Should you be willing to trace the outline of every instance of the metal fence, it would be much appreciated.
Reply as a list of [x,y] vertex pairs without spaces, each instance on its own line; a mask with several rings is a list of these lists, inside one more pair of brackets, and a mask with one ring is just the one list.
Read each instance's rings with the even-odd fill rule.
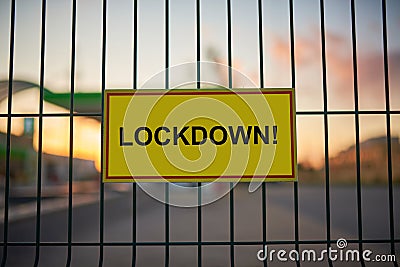
[[[71,93],[69,114],[51,114],[43,112],[43,101],[46,34],[46,0],[42,0],[40,72],[40,104],[38,113],[25,115],[39,120],[38,136],[36,210],[36,223],[35,242],[13,242],[8,239],[9,226],[11,143],[11,126],[13,118],[26,116],[12,113],[13,82],[9,82],[8,92],[8,113],[0,115],[7,118],[7,131],[6,170],[4,196],[4,214],[2,250],[2,266],[7,266],[7,255],[10,247],[26,246],[35,248],[35,257],[34,266],[38,266],[41,248],[50,246],[67,247],[66,267],[71,265],[73,247],[96,247],[99,251],[98,267],[103,265],[105,247],[132,247],[132,266],[136,265],[137,247],[163,247],[165,251],[164,265],[169,267],[171,246],[197,246],[197,265],[202,266],[203,246],[224,246],[229,248],[231,266],[235,266],[235,246],[293,245],[297,251],[303,245],[322,245],[328,248],[337,241],[331,237],[331,216],[329,143],[328,124],[331,115],[349,115],[354,117],[356,163],[357,215],[358,237],[347,241],[351,244],[356,244],[361,252],[366,244],[390,244],[390,254],[396,254],[395,247],[400,241],[395,235],[395,229],[399,224],[394,215],[393,176],[392,171],[394,163],[392,159],[391,115],[400,114],[399,110],[391,110],[390,105],[387,18],[386,0],[382,0],[382,35],[384,67],[385,110],[359,110],[359,103],[356,16],[355,0],[351,0],[351,33],[354,100],[355,105],[354,110],[328,111],[327,82],[327,68],[324,0],[320,0],[320,24],[323,103],[323,111],[299,111],[296,116],[323,116],[325,167],[325,182],[326,238],[322,240],[306,240],[300,238],[299,217],[299,183],[303,182],[300,176],[298,182],[293,182],[294,210],[294,240],[267,240],[268,222],[273,218],[267,218],[267,184],[262,184],[261,192],[262,200],[261,212],[262,222],[262,235],[259,240],[249,241],[236,241],[235,236],[234,204],[235,190],[229,192],[229,241],[202,241],[203,232],[202,223],[202,206],[197,206],[197,240],[187,241],[170,241],[170,206],[165,203],[165,241],[137,241],[137,185],[133,183],[132,209],[132,242],[104,242],[105,218],[104,208],[105,198],[105,185],[100,182],[99,199],[100,214],[99,221],[99,242],[73,242],[72,237],[73,161],[73,150],[74,118],[78,116],[94,116],[101,117],[103,113],[74,113],[74,99],[75,81],[77,1],[72,0],[72,14],[70,87]],[[45,230],[41,228],[42,172],[43,117],[61,117],[69,117],[70,125],[68,199],[68,235],[67,242],[42,242],[40,233]],[[381,168],[387,168],[390,239],[365,239],[363,235],[361,166],[360,153],[360,115],[377,115],[384,115],[386,120],[387,164]],[[289,26],[290,40],[291,86],[296,89],[295,45],[294,0],[289,0]],[[258,0],[258,28],[259,68],[260,76],[259,85],[262,89],[265,83],[264,78],[263,10],[263,0]],[[138,87],[138,23],[138,0],[133,0],[133,17],[134,21],[133,38],[133,89]],[[101,88],[103,92],[106,88],[107,0],[102,1],[102,73]],[[201,56],[201,17],[200,0],[196,0],[196,48],[197,70],[197,89],[201,87],[200,83],[202,74],[200,66]],[[14,56],[16,1],[11,0],[11,10],[9,54],[9,81],[14,80]],[[169,40],[170,28],[169,0],[165,0],[165,69],[170,68],[170,44]],[[227,0],[227,65],[232,68],[232,31],[231,0]],[[170,87],[168,71],[165,77],[166,88]],[[232,88],[232,72],[229,71],[229,87]],[[198,201],[201,202],[201,192],[198,192]],[[332,266],[333,262],[329,260],[327,264]],[[166,186],[166,192],[168,198],[168,186]],[[302,262],[298,261],[296,265],[300,266]],[[361,265],[366,264],[361,260]],[[395,261],[394,266],[398,266]]]

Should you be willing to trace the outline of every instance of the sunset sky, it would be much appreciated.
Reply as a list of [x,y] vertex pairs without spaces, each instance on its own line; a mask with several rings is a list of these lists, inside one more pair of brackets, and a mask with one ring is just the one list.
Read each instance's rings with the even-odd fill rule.
[[[296,70],[296,99],[298,111],[310,110],[317,111],[323,110],[321,46],[319,0],[299,0],[294,3]],[[361,110],[385,110],[381,0],[357,0],[356,7],[357,47],[359,70],[359,106]],[[328,110],[354,110],[350,4],[350,0],[326,0],[325,4],[328,89]],[[102,1],[97,0],[78,1],[77,14],[76,92],[101,92],[101,59]],[[289,8],[288,1],[263,0],[264,69],[265,87],[291,87],[289,24]],[[45,87],[55,92],[66,92],[70,90],[71,22],[72,1],[60,0],[48,0],[47,5]],[[109,0],[108,5],[106,88],[132,88],[133,81],[132,0],[113,1]],[[139,0],[138,43],[138,86],[142,86],[145,81],[165,68],[164,0]],[[39,84],[40,60],[41,0],[17,0],[14,78]],[[259,86],[258,10],[256,0],[232,0],[232,36],[233,66]],[[170,0],[170,66],[196,61],[195,0]],[[201,0],[201,60],[227,64],[227,25],[226,0]],[[392,110],[400,110],[400,1],[387,0],[389,50],[390,102]],[[299,161],[307,161],[316,166],[322,164],[324,152],[323,116],[297,116],[298,150]],[[354,143],[354,116],[329,116],[330,154],[334,155]],[[1,0],[0,7],[0,80],[8,80],[10,8],[10,0]],[[386,134],[385,115],[360,115],[361,140]],[[88,128],[81,131],[83,144],[76,143],[76,150],[82,150],[86,140],[93,140],[93,133],[100,137],[100,127],[97,121],[76,121],[76,128]],[[28,110],[35,112],[38,100],[37,93],[33,92],[14,105],[14,111]],[[63,148],[44,143],[44,151],[68,155],[68,122],[64,135],[56,137],[62,139]],[[99,161],[100,138],[97,138],[90,152],[76,156]],[[392,115],[392,136],[400,136],[400,115]],[[45,140],[50,144],[55,132],[50,123],[44,129]],[[46,104],[46,112],[69,112]],[[0,112],[7,112],[5,102],[0,104]],[[192,81],[195,75],[187,72],[187,81]],[[0,130],[4,132],[6,121],[1,120]]]

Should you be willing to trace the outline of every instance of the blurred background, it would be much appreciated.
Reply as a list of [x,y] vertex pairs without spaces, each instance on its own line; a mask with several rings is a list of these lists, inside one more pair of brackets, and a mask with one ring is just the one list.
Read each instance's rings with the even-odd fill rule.
[[[332,238],[359,239],[359,219],[361,215],[362,239],[390,239],[390,209],[394,211],[394,237],[399,256],[400,220],[400,89],[400,1],[387,0],[388,71],[389,107],[386,106],[382,16],[382,0],[355,0],[358,76],[358,104],[354,97],[351,1],[324,0],[327,80],[327,94],[328,128],[324,132],[324,116],[323,73],[320,22],[320,0],[295,0],[294,5],[294,47],[296,79],[298,177],[298,196],[295,200],[293,183],[270,183],[266,184],[267,226],[267,240],[295,240],[295,210],[298,203],[298,231],[300,240],[326,240],[328,231]],[[4,208],[9,209],[8,242],[37,242],[37,219],[38,139],[42,135],[40,242],[66,242],[68,235],[68,192],[70,141],[73,140],[73,176],[72,242],[100,242],[100,210],[104,210],[104,242],[132,242],[133,213],[137,216],[137,241],[165,241],[165,206],[151,198],[137,188],[137,195],[132,196],[132,184],[104,184],[104,208],[99,207],[101,132],[102,45],[102,25],[103,3],[99,0],[77,1],[75,81],[73,133],[70,137],[70,122],[72,23],[72,1],[48,0],[46,8],[43,108],[43,131],[39,130],[42,5],[41,0],[16,0],[16,8],[11,132],[10,167],[10,196],[6,207],[4,190],[6,177],[7,128],[10,48],[11,0],[0,0],[0,218],[0,242],[4,240]],[[140,88],[153,76],[166,68],[165,0],[138,1],[138,18],[134,20],[133,1],[111,1],[107,2],[107,26],[105,76],[105,89]],[[260,76],[264,77],[264,87],[292,87],[289,1],[262,0],[263,73],[259,72],[260,56],[258,22],[258,1],[231,0],[232,66],[260,87]],[[169,66],[196,61],[196,0],[169,0]],[[200,60],[228,65],[227,2],[220,0],[200,0]],[[248,193],[247,184],[239,184],[234,191],[234,235],[236,241],[262,241],[262,191]],[[202,239],[209,241],[229,241],[230,214],[229,196],[202,208]],[[197,241],[197,210],[193,208],[178,208],[170,207],[170,239],[176,241]],[[127,266],[131,264],[132,247],[123,245],[105,246],[104,266]],[[137,251],[137,266],[162,266],[165,262],[164,246],[138,246]],[[100,251],[96,245],[73,246],[71,266],[97,266]],[[202,256],[204,266],[226,266],[230,264],[230,246],[204,246]],[[197,245],[170,247],[170,266],[192,266],[197,264]],[[35,258],[35,246],[11,246],[8,251],[7,266],[31,266]],[[65,266],[67,247],[48,245],[40,248],[40,266]],[[234,261],[237,266],[261,266],[255,255],[262,245],[244,246],[237,245]],[[359,114],[361,209],[358,205],[357,185],[356,126],[354,111],[356,106],[365,113]],[[173,75],[170,80],[196,81],[196,69]],[[363,247],[389,254],[391,245],[387,242],[369,243]],[[391,146],[393,188],[388,184],[388,139]],[[215,71],[220,85],[228,86],[227,73]],[[220,188],[216,185],[203,194],[218,194]],[[391,123],[390,138],[387,138],[387,115]],[[233,88],[243,86],[233,75]],[[325,154],[325,135],[328,136],[328,155]],[[137,47],[134,46],[134,31],[137,27]],[[326,179],[326,163],[329,163],[329,180]],[[390,189],[393,193],[393,201],[388,200]],[[326,205],[327,187],[330,203]],[[166,88],[161,81],[158,88]]]

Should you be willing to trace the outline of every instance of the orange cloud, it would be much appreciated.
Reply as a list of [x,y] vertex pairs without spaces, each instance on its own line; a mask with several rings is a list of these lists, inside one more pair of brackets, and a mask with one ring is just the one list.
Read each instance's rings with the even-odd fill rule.
[[[353,69],[352,46],[350,38],[327,31],[325,36],[326,40],[326,52],[327,66],[328,88],[329,96],[335,107],[346,106],[353,103]],[[384,71],[383,52],[368,52],[358,46],[357,53],[358,80],[359,84],[358,89],[360,93],[360,106],[366,108],[373,108],[384,103]],[[297,76],[298,83],[302,85],[304,81],[315,79],[315,74],[322,76],[322,63],[321,40],[315,37],[296,36],[295,43],[295,55],[296,67],[298,71],[308,68],[313,68],[314,77]],[[290,43],[277,36],[273,36],[272,43],[272,52],[273,60],[290,66]],[[389,51],[388,59],[389,61],[390,81],[397,84],[399,81],[399,76],[394,74],[400,72],[400,51]],[[400,97],[398,90],[392,90],[392,96]],[[315,84],[314,90],[321,90],[321,84]],[[311,36],[320,36],[318,32]]]

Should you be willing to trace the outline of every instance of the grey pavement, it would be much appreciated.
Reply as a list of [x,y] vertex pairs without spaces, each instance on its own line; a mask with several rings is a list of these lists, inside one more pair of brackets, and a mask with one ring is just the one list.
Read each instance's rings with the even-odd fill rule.
[[[267,240],[294,240],[294,205],[292,184],[267,184]],[[299,185],[299,239],[304,240],[326,240],[326,214],[325,187],[320,185]],[[236,241],[262,241],[261,190],[248,194],[247,184],[241,184],[234,189],[234,235]],[[330,187],[331,238],[358,239],[356,186],[352,185]],[[389,238],[388,190],[386,186],[364,186],[362,192],[362,213],[363,239],[376,239]],[[104,242],[130,242],[132,235],[132,196],[130,192],[120,193],[106,192],[106,199],[104,207]],[[165,241],[164,205],[151,198],[139,189],[137,197],[137,241]],[[229,241],[229,195],[202,208],[202,241]],[[96,200],[77,205],[73,208],[72,242],[99,242],[99,206]],[[170,241],[197,241],[197,209],[170,207]],[[64,207],[47,212],[41,216],[41,234],[40,238],[42,242],[67,242],[68,210]],[[8,239],[12,242],[35,242],[35,216],[27,216],[10,222]],[[230,254],[229,246],[202,246],[202,266],[230,266]],[[170,246],[170,266],[197,266],[197,246]],[[104,266],[130,266],[132,247],[128,246],[104,246]],[[144,246],[137,248],[137,266],[164,266],[164,246]],[[72,266],[98,266],[99,247],[81,246],[72,249]],[[67,255],[67,247],[40,247],[40,266],[65,266]],[[7,262],[7,266],[32,266],[35,255],[35,247],[9,247]],[[235,246],[235,266],[264,266],[255,256],[262,246],[244,246]],[[397,185],[394,189],[395,232],[396,238],[400,238],[400,189]],[[370,249],[377,253],[389,254],[389,244],[365,244],[364,249]],[[268,262],[268,266],[296,266],[293,262],[282,263],[274,261]],[[311,249],[322,250],[326,246],[316,245],[302,245],[300,249]],[[271,245],[268,249],[294,249],[293,245]],[[359,263],[336,262],[333,266],[360,266]],[[326,261],[316,263],[302,263],[302,266],[327,266]],[[370,266],[393,266],[393,264],[371,263]],[[397,258],[399,259],[400,246],[397,246]],[[4,232],[1,224],[0,235]],[[348,248],[356,248],[352,243]]]

